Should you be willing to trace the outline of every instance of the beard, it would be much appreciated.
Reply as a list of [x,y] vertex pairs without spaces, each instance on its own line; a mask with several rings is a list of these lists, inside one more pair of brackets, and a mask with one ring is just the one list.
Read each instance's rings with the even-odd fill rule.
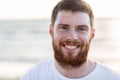
[[[79,67],[87,61],[87,56],[90,44],[90,40],[89,42],[85,42],[81,40],[79,41],[69,41],[71,40],[61,41],[57,46],[57,44],[53,38],[52,44],[53,46],[55,60],[63,67],[67,66],[78,67]],[[71,53],[69,51],[68,55],[67,55],[65,55],[61,48],[61,47],[63,43],[69,44],[70,43],[79,44],[80,46],[79,45],[80,51],[76,54],[78,55],[72,56],[74,55],[69,55],[70,54],[75,54],[71,52]]]

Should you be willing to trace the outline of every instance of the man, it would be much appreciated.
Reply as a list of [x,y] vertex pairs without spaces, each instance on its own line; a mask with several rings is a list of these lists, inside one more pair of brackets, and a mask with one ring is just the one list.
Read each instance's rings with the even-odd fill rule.
[[91,8],[85,1],[81,0],[61,0],[55,7],[53,10],[51,19],[51,23],[49,29],[50,35],[51,35],[54,53],[55,60],[51,60],[43,62],[39,64],[26,73],[21,79],[22,80],[120,80],[120,76],[118,75],[113,71],[102,65],[97,62],[92,61],[87,58],[88,53],[90,45],[91,42],[94,37],[95,31],[93,24],[94,16]]

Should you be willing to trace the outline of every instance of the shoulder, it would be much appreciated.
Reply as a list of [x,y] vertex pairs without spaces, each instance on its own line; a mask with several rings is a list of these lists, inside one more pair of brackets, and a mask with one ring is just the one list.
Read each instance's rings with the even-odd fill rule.
[[34,67],[32,68],[35,69],[39,69],[49,67],[53,65],[54,64],[54,60],[50,59],[48,60],[42,61],[39,63]]
[[[54,65],[54,60],[45,60],[47,61],[43,61],[37,64],[26,72],[21,78],[20,80],[38,80],[41,75],[43,77],[48,71],[49,72]],[[48,73],[48,74],[49,74],[50,73]]]
[[97,72],[98,72],[104,77],[108,77],[109,75],[110,80],[120,80],[120,75],[116,72],[110,68],[105,65],[98,63],[97,64]]

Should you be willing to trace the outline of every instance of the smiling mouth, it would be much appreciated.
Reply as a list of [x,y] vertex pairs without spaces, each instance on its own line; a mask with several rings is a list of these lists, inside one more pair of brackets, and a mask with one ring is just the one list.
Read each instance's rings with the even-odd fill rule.
[[80,47],[79,45],[67,44],[63,44],[64,47],[68,49],[72,50],[76,49]]

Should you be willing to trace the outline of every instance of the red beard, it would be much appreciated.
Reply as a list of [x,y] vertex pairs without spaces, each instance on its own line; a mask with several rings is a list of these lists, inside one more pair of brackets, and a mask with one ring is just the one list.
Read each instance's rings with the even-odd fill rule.
[[[79,67],[80,66],[84,63],[86,62],[87,58],[87,56],[90,44],[90,40],[87,44],[87,41],[86,43],[83,41],[73,41],[75,42],[68,40],[64,41],[60,42],[60,43],[58,47],[57,44],[56,43],[53,39],[52,44],[53,45],[55,60],[56,58],[57,62],[59,62],[60,65],[64,67],[65,66]],[[70,56],[65,56],[61,49],[61,47],[59,47],[60,46],[64,43],[69,43],[67,44],[71,43],[71,42],[76,44],[80,44],[80,48],[79,46],[80,50],[77,55],[73,57],[74,56],[68,55]]]

